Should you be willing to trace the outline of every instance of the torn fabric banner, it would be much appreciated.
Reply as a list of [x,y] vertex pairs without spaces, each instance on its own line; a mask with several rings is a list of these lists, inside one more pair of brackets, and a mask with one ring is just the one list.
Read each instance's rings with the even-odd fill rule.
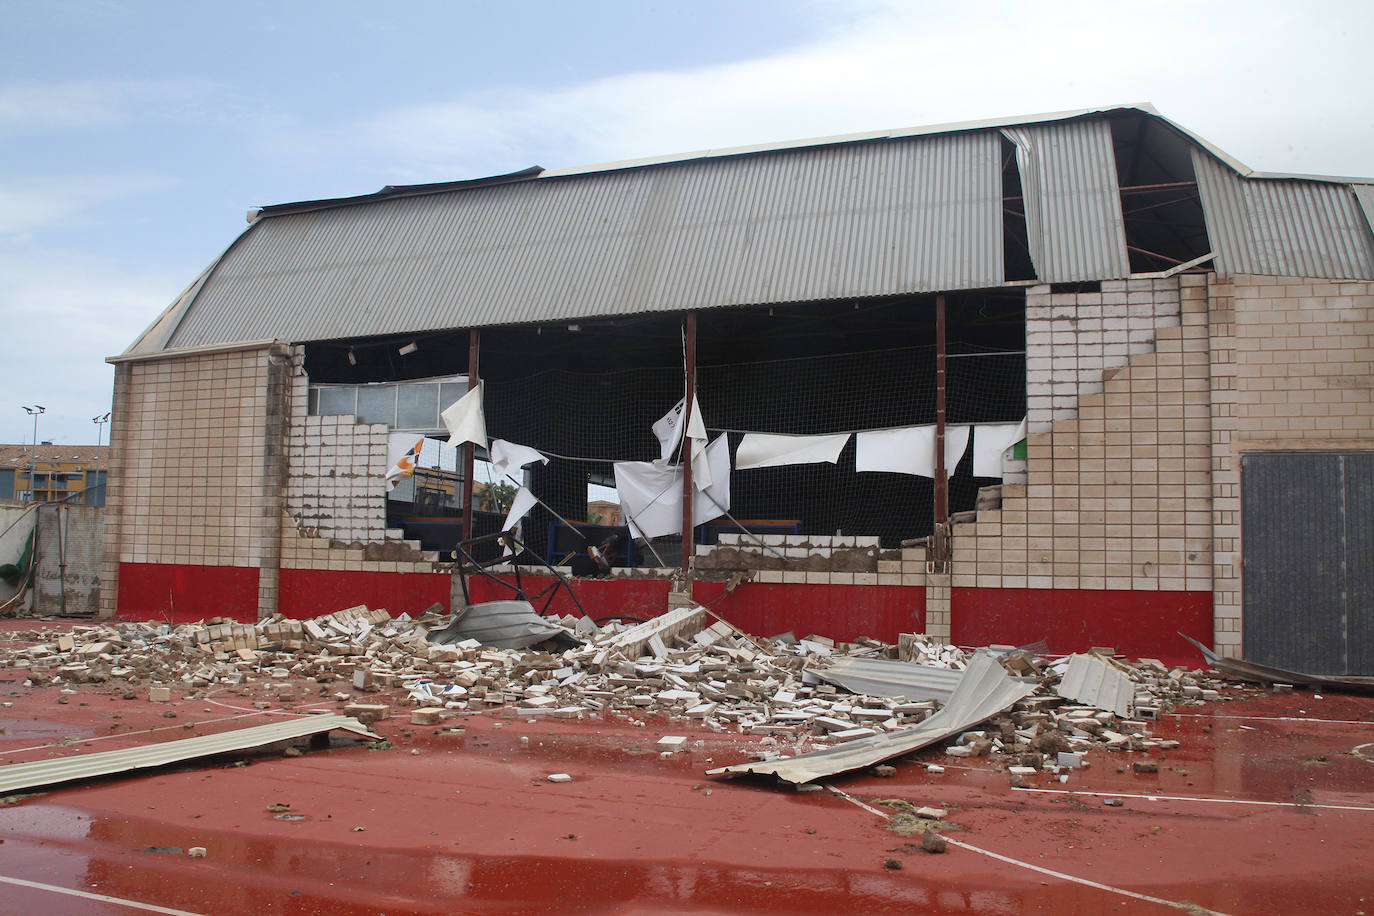
[[[514,530],[519,521],[538,503],[537,499],[527,487],[521,486],[517,491],[502,527],[502,532],[509,532]],[[503,555],[510,555],[514,552],[507,544],[503,549]]]
[[[856,438],[856,471],[886,471],[935,478],[935,425],[857,433]],[[947,426],[945,430],[945,468],[947,477],[952,476],[968,445],[971,429],[967,426]]]
[[651,538],[680,532],[682,520],[682,473],[680,467],[671,466],[661,460],[653,462],[616,462],[613,466],[617,490],[632,538]]
[[[682,415],[686,406],[685,396],[666,414],[650,427],[661,444],[661,458],[666,461],[670,458],[681,440]],[[699,405],[694,394],[688,437],[705,444],[707,436]]]
[[500,477],[506,477],[514,471],[535,462],[548,463],[549,458],[531,447],[520,445],[501,439],[493,439],[490,446],[489,455],[495,473]]
[[450,434],[449,444],[454,445],[465,442],[472,442],[486,449],[488,445],[482,402],[484,385],[480,382],[477,387],[468,392],[441,413],[441,418]]
[[412,476],[419,456],[425,441],[424,437],[417,437],[411,433],[391,433],[388,439],[388,456],[394,458],[385,476],[388,485],[393,486],[403,477]]
[[[723,434],[700,451],[709,465],[711,482],[707,487],[695,487],[693,497],[693,525],[700,525],[721,517],[729,511],[731,498],[730,489],[730,454],[727,435]],[[698,479],[694,457],[694,481]]]
[[974,427],[973,452],[973,476],[979,477],[1002,478],[1004,453],[1024,437],[1026,433],[1026,422],[1024,418],[1019,424],[998,424],[978,425]]
[[811,436],[755,433],[745,433],[735,456],[735,466],[737,470],[745,470],[797,464],[827,462],[834,464],[848,441],[850,434],[822,435]]

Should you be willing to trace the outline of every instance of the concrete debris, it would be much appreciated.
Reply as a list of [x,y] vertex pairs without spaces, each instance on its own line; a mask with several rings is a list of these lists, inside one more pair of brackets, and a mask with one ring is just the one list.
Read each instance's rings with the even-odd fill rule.
[[[561,637],[522,648],[500,648],[448,631],[442,644],[432,638],[453,621],[438,614],[393,618],[386,610],[358,606],[309,620],[289,620],[276,615],[252,625],[217,618],[194,624],[112,622],[73,627],[69,633],[17,632],[0,645],[0,667],[27,668],[29,685],[65,688],[102,687],[160,702],[197,698],[211,690],[261,688],[280,706],[323,697],[366,725],[391,716],[394,707],[408,707],[410,725],[450,728],[454,716],[484,714],[571,719],[618,717],[756,737],[760,759],[773,760],[911,729],[940,711],[945,701],[851,692],[825,679],[827,670],[878,671],[886,678],[958,680],[978,657],[918,634],[903,634],[895,647],[869,638],[840,643],[817,634],[757,639],[736,630],[699,607],[683,607],[634,627],[617,621],[601,628],[585,618],[546,617],[545,630]],[[1151,721],[1174,708],[1237,695],[1239,689],[1217,678],[1147,659],[1132,663],[1102,653],[1091,658],[1093,666],[1110,666],[1112,680],[1126,684],[1137,719],[1081,703],[1057,695],[1071,664],[1023,646],[994,656],[1002,671],[1027,686],[1030,693],[972,730],[941,739],[946,754],[1002,769],[1021,766],[1052,778],[1107,752],[1141,752],[1178,746],[1150,735]],[[665,734],[658,742],[659,751],[685,750],[687,738]]]

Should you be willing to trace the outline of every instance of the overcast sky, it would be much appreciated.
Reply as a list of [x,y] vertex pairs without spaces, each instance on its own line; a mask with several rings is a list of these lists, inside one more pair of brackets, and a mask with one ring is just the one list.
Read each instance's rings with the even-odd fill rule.
[[93,417],[109,409],[112,371],[103,358],[121,352],[243,228],[250,206],[372,192],[385,185],[466,179],[538,165],[551,168],[734,145],[1145,101],[1256,169],[1374,177],[1374,115],[1368,61],[1374,5],[1365,2],[1057,3],[901,2],[897,0],[667,0],[494,3],[241,0],[231,3],[100,0],[0,0],[0,413],[0,442],[29,442],[33,427],[20,405],[43,404],[38,437],[64,443],[94,443]]

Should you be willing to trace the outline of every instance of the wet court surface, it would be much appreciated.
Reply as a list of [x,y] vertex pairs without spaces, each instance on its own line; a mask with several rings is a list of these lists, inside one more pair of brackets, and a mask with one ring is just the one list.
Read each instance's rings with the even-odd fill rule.
[[[744,760],[761,739],[654,721],[513,719],[494,712],[452,720],[462,732],[410,725],[403,709],[374,726],[392,745],[379,750],[339,734],[329,747],[286,757],[280,747],[141,775],[76,784],[12,801],[0,809],[0,912],[9,913],[995,913],[1374,913],[1374,716],[1374,697],[1244,692],[1246,699],[1182,707],[1153,725],[1155,735],[1181,741],[1179,749],[1150,752],[1158,773],[1133,773],[1139,753],[1095,753],[1063,783],[1046,773],[1019,790],[985,758],[954,760],[935,748],[896,762],[896,776],[837,778],[826,791],[800,792],[760,779],[711,780],[704,769]],[[307,710],[256,709],[253,697],[220,692],[163,705],[87,687],[58,704],[56,688],[26,689],[22,670],[0,669],[0,762],[13,763],[212,733]],[[885,819],[904,802],[948,808],[948,852],[929,855]],[[653,745],[662,734],[689,735],[688,751],[663,757]],[[568,773],[572,782],[548,783],[550,773]],[[944,774],[926,773],[924,763],[943,764]]]

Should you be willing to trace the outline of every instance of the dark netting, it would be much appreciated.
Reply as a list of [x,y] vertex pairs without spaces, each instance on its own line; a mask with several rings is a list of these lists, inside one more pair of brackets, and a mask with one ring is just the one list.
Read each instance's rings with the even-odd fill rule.
[[[545,558],[586,557],[586,547],[618,538],[609,548],[618,563],[677,565],[682,548],[675,536],[654,541],[659,559],[624,542],[612,462],[655,460],[660,448],[651,428],[684,394],[682,314],[628,317],[570,324],[492,328],[481,331],[480,373],[486,384],[485,407],[488,435],[539,449],[552,460],[529,468],[522,478],[543,504],[527,515],[522,534],[529,548]],[[698,398],[712,438],[726,431],[733,457],[744,432],[824,434],[935,423],[934,297],[699,311],[696,356]],[[730,514],[754,531],[880,536],[887,546],[932,532],[933,480],[899,473],[856,473],[852,438],[834,465],[822,463],[733,472]],[[1017,422],[1025,413],[1024,298],[1019,290],[948,296],[947,419],[950,424]],[[313,382],[357,382],[466,372],[467,332],[445,332],[424,337],[402,373],[394,357],[394,342],[347,341],[311,346],[306,353]],[[516,482],[491,481],[490,466],[479,461],[474,477],[479,491],[476,534],[498,530]],[[971,447],[950,480],[950,512],[973,509],[978,489],[997,480],[973,478]],[[710,542],[734,523],[724,518],[698,529],[696,539]]]

